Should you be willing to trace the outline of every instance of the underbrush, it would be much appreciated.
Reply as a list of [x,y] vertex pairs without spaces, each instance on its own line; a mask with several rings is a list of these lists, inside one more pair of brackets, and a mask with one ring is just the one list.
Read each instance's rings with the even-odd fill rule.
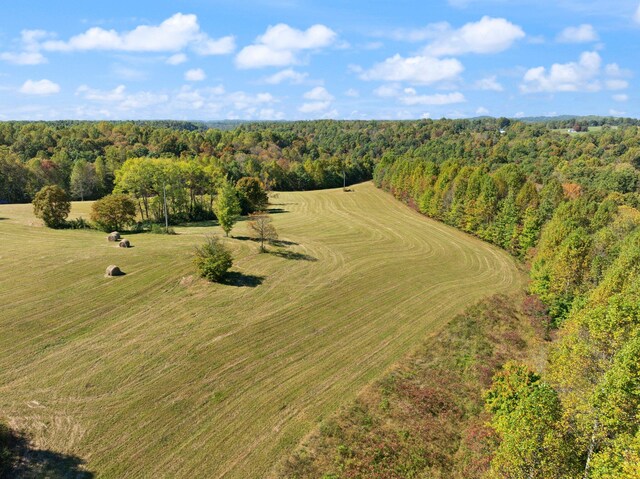
[[543,340],[546,331],[537,324],[540,319],[528,317],[517,305],[523,302],[523,297],[494,296],[472,307],[455,318],[441,333],[428,339],[417,353],[403,361],[391,372],[363,393],[352,406],[326,422],[281,466],[278,476],[290,478],[342,478],[399,479],[420,477],[464,479],[480,477],[488,468],[498,440],[492,429],[487,424],[490,418],[484,409],[483,393],[490,386],[492,377],[506,361],[513,359],[526,360],[529,350]]

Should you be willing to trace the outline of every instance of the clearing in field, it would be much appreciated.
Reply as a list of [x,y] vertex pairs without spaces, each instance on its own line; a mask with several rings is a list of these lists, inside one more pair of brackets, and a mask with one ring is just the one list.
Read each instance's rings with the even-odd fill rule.
[[[268,475],[283,453],[289,453],[321,420],[349,401],[365,386],[469,304],[494,293],[519,289],[522,279],[512,259],[497,248],[423,217],[368,183],[355,186],[352,192],[337,190],[280,194],[272,202],[274,222],[282,242],[261,255],[242,221],[232,231],[233,238],[223,240],[237,257],[228,284],[210,284],[193,277],[192,251],[206,233],[221,232],[219,227],[201,225],[175,228],[179,235],[125,234],[134,247],[126,250],[107,242],[103,232],[75,230],[56,231],[37,226],[29,205],[0,205],[0,329],[0,414],[8,417],[12,426],[29,432],[38,448],[77,456],[99,477],[262,477]],[[104,278],[105,267],[116,263],[127,275],[115,278]],[[87,217],[88,204],[74,204],[74,213]]]

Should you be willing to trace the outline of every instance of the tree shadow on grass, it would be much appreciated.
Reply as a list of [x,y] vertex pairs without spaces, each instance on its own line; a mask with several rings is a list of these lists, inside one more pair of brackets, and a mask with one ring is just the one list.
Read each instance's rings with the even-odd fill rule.
[[272,214],[277,214],[288,213],[289,211],[282,208],[271,208],[267,210],[267,213]]
[[219,283],[230,286],[241,287],[249,287],[253,288],[261,285],[264,280],[264,276],[250,275],[239,272],[228,272],[225,276]]
[[[269,243],[275,246],[291,246],[298,245],[298,243],[291,241],[283,240],[275,239],[277,240],[273,240]],[[232,236],[232,238],[237,240],[244,241],[248,241],[259,242],[259,240],[260,239],[246,236]]]
[[276,251],[269,251],[269,254],[282,258],[292,260],[315,262],[319,260],[312,256],[306,254],[300,253],[284,250],[278,250]]
[[84,461],[79,457],[58,452],[33,448],[28,439],[25,435],[11,431],[9,439],[9,446],[16,459],[12,468],[3,475],[0,470],[0,477],[27,479],[43,478],[58,479],[94,479],[94,473],[83,469]]

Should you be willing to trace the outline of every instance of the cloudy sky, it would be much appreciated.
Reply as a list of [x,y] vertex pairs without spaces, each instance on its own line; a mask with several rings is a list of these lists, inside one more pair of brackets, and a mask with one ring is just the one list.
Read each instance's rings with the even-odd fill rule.
[[252,119],[257,120],[330,118],[359,119],[461,118],[485,115],[514,117],[562,114],[640,116],[640,2],[636,0],[349,0],[196,0],[112,1],[31,0],[0,7],[0,119]]

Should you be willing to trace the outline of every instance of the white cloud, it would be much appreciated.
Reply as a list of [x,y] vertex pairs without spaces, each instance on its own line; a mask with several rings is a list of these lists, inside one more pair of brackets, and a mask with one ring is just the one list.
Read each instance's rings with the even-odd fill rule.
[[622,111],[619,111],[614,109],[610,109],[609,112],[610,115],[613,116],[622,116],[626,115],[626,112]]
[[330,106],[332,102],[326,101],[319,101],[315,102],[308,102],[301,105],[298,110],[303,113],[315,113],[327,110]]
[[476,114],[479,115],[484,116],[489,114],[489,110],[484,107],[480,107],[476,110]]
[[608,90],[622,90],[628,88],[629,84],[626,80],[616,79],[608,79],[605,83]]
[[86,100],[101,103],[105,103],[121,111],[135,111],[165,103],[169,100],[169,96],[165,94],[143,91],[132,93],[127,93],[125,85],[120,85],[112,90],[103,90],[93,89],[85,85],[81,85],[76,91],[76,95],[80,96]]
[[619,102],[624,102],[628,101],[629,98],[628,95],[624,94],[617,94],[612,96],[613,100]]
[[517,112],[516,114],[515,112],[514,118],[523,118],[525,117],[525,113],[523,112]]
[[76,91],[76,95],[82,96],[85,100],[104,102],[113,102],[122,101],[125,97],[125,92],[126,88],[125,85],[120,85],[112,90],[103,91],[89,88],[87,85],[81,85]]
[[540,67],[529,69],[525,74],[523,78],[523,82],[520,86],[521,91],[525,93],[542,92],[597,91],[602,87],[596,77],[600,74],[601,58],[597,52],[583,52],[580,57],[579,62],[572,62],[564,64],[553,64],[548,72],[545,67]]
[[497,77],[495,75],[493,76],[487,77],[479,80],[475,82],[474,87],[480,90],[495,91],[500,92],[504,90],[503,86],[497,81]]
[[54,94],[60,92],[61,89],[59,85],[47,79],[44,79],[36,81],[32,80],[27,80],[18,91],[24,94],[35,95],[49,95]]
[[202,81],[206,79],[206,75],[204,71],[202,69],[198,68],[196,69],[191,69],[186,71],[184,75],[184,79],[187,81],[195,82],[200,81]]
[[405,81],[420,84],[429,84],[445,80],[451,80],[456,78],[465,69],[459,60],[451,58],[441,59],[424,56],[420,56],[404,58],[397,53],[395,56],[388,58],[384,61],[375,65],[370,69],[361,73],[360,78],[364,80],[377,80],[395,82]]
[[396,84],[389,84],[385,85],[382,85],[373,91],[375,95],[384,98],[395,97],[399,95],[401,91],[400,85]]
[[314,88],[311,90],[304,93],[303,97],[308,100],[323,101],[327,101],[329,102],[334,100],[334,96],[329,93],[324,87],[318,87]]
[[40,52],[39,40],[47,38],[51,35],[42,30],[22,30],[20,43],[21,45],[21,51],[15,52],[4,52],[0,53],[0,59],[17,65],[35,65],[47,63],[47,59]]
[[264,82],[268,84],[279,84],[284,82],[288,82],[294,84],[300,84],[307,78],[308,74],[299,72],[298,72],[290,68],[288,69],[282,70],[264,79]]
[[178,65],[183,63],[187,61],[187,56],[183,53],[176,53],[178,54],[171,55],[168,59],[167,57],[166,63],[170,65]]
[[445,105],[465,102],[466,100],[463,94],[459,92],[455,92],[447,94],[418,95],[415,89],[411,88],[405,88],[402,95],[399,98],[400,102],[406,105]]
[[268,108],[259,110],[257,115],[258,119],[263,120],[271,121],[282,120],[285,116],[283,112],[274,110],[274,109]]
[[100,27],[93,27],[78,35],[73,36],[68,41],[58,40],[48,40],[41,43],[41,48],[47,51],[83,51],[96,50],[142,52],[177,52],[190,46],[199,55],[209,55],[230,54],[235,48],[235,41],[233,37],[229,36],[218,39],[213,39],[201,31],[196,15],[177,13],[158,25],[140,25],[130,31],[120,32],[113,29],[107,30]]
[[302,31],[282,23],[274,26],[269,26],[264,34],[258,37],[254,44],[244,47],[237,55],[235,61],[238,68],[246,69],[273,66],[285,66],[300,62],[297,53],[306,50],[314,50],[330,46],[336,41],[337,35],[332,29],[320,24],[314,25],[306,30]]
[[597,41],[599,38],[597,33],[592,25],[588,24],[582,24],[576,27],[568,27],[558,34],[556,40],[561,43],[587,43]]
[[636,23],[640,23],[640,4],[637,8],[633,18],[635,18],[634,19]]
[[231,36],[226,36],[219,39],[212,39],[205,36],[201,38],[193,44],[193,49],[197,54],[205,56],[220,55],[224,55],[232,53],[235,49],[235,37]]
[[46,63],[47,59],[39,52],[2,52],[0,55],[0,59],[17,65],[36,65]]
[[351,89],[346,90],[344,94],[348,97],[356,98],[360,96],[360,94],[358,90],[353,88],[349,88]]
[[503,18],[494,18],[485,15],[477,22],[468,23],[458,29],[453,29],[447,24],[442,24],[433,41],[424,48],[425,54],[434,56],[455,55],[469,53],[484,54],[497,53],[508,49],[516,41],[525,37],[525,33],[520,26],[514,24]]

